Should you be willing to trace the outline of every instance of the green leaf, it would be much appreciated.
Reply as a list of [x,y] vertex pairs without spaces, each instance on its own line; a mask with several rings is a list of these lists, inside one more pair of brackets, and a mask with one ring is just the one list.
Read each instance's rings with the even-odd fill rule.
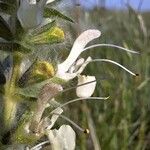
[[18,81],[18,83],[17,83],[20,88],[24,88],[24,87],[28,86],[28,83],[30,79],[31,73],[32,75],[33,69],[34,67],[37,62],[37,57],[32,63],[28,69],[26,69],[26,67],[21,68],[22,70],[26,70],[23,74]]
[[56,26],[56,21],[54,20],[41,27],[37,28],[30,32],[32,33],[29,33],[33,36],[35,36],[45,32],[51,28],[55,26]]
[[71,22],[74,23],[74,21],[70,18],[68,17],[56,10],[55,9],[46,7],[44,10],[44,17],[51,17],[49,18],[54,17],[55,17],[63,19]]
[[4,17],[0,16],[0,37],[1,37],[7,40],[12,40],[13,36],[9,27],[7,23],[3,18]]
[[21,41],[22,42],[16,41],[16,43],[15,43],[17,46],[18,47],[14,50],[25,54],[29,53],[35,49],[33,46]]
[[47,80],[46,80],[40,83],[35,84],[24,88],[18,88],[16,91],[17,96],[18,94],[25,97],[36,98],[37,98],[40,91],[43,86],[48,83],[52,83],[63,84],[65,83],[65,81],[59,78],[55,77],[52,78]]
[[25,43],[16,41],[11,41],[13,42],[9,41],[11,42],[4,40],[1,39],[0,42],[0,50],[8,52],[16,52],[14,51],[20,52],[26,54],[32,51],[33,49],[34,51],[34,47]]

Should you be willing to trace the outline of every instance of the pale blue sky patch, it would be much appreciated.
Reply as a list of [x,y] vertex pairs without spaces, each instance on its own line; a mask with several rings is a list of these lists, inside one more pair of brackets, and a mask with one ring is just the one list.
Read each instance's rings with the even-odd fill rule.
[[[106,0],[105,3],[106,8],[113,9],[126,9],[127,7],[126,8],[127,0]],[[141,10],[144,11],[150,11],[150,0],[143,0],[142,4],[141,5]],[[141,1],[142,0],[128,0],[130,5],[131,6],[136,10],[137,10]],[[97,0],[99,1],[101,0]]]
[[[70,7],[68,8],[73,7],[74,4],[79,2],[81,6],[82,7],[86,9],[92,9],[96,7],[97,6],[101,6],[105,5],[106,8],[111,9],[127,9],[126,5],[127,1],[128,1],[131,6],[136,10],[138,9],[139,4],[141,0],[62,0],[61,4],[60,5],[61,9],[63,6],[63,8]],[[143,0],[141,7],[141,10],[144,11],[150,11],[150,0]]]
[[[62,0],[60,4],[59,4],[57,8],[64,10],[66,8],[71,8],[75,6],[75,4],[79,3],[81,7],[86,9],[89,10],[90,10],[96,7],[96,6],[98,7],[105,6],[105,8],[109,9],[113,9],[118,10],[127,9],[127,5],[126,7],[127,1],[128,1],[131,7],[135,9],[136,10],[138,10],[139,5],[141,0],[66,0]],[[143,1],[140,9],[142,10],[140,11],[150,11],[150,0],[142,0]]]

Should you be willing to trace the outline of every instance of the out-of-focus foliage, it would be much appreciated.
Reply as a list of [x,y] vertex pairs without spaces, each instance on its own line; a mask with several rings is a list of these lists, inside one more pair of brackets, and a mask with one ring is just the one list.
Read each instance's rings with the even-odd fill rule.
[[[77,20],[78,25],[73,28],[68,27],[72,31],[78,33],[86,28],[93,26],[101,31],[102,35],[99,39],[99,43],[110,43],[119,45],[139,51],[140,55],[134,55],[111,48],[104,47],[92,49],[87,53],[87,57],[90,54],[94,58],[107,58],[119,62],[140,75],[138,77],[134,78],[112,65],[103,63],[98,63],[90,64],[85,71],[92,75],[96,75],[97,79],[98,79],[96,96],[110,95],[110,100],[102,102],[93,101],[88,102],[88,107],[95,125],[95,130],[98,138],[99,146],[103,150],[125,150],[129,149],[136,150],[148,150],[150,146],[149,138],[150,140],[150,121],[149,117],[150,107],[150,100],[149,102],[150,95],[149,91],[150,87],[150,41],[149,43],[150,35],[150,23],[149,19],[150,13],[138,13],[130,8],[126,11],[113,11],[97,8],[91,11],[84,11],[79,8],[71,11]],[[89,125],[88,116],[85,108],[87,104],[81,103],[83,104],[75,104],[70,106],[70,110],[73,118],[79,122],[85,127]],[[79,135],[79,139],[77,144],[82,150],[91,149],[96,146],[90,143],[92,136]],[[75,114],[81,114],[79,115],[73,115]]]

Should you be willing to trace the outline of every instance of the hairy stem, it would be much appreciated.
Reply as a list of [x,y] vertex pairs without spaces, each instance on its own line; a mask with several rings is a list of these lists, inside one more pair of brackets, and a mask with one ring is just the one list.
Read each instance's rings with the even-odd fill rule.
[[17,103],[18,103],[14,94],[15,92],[16,81],[18,78],[20,71],[20,61],[19,59],[15,60],[16,59],[16,55],[14,53],[13,60],[17,61],[13,64],[13,69],[12,73],[11,80],[7,82],[5,86],[4,103],[4,126],[7,132],[11,127],[12,127],[15,119],[15,115],[17,110]]

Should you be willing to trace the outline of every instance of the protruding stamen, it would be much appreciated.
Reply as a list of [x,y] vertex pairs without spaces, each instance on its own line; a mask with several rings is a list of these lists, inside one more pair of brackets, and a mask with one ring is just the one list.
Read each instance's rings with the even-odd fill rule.
[[85,48],[84,51],[92,48],[99,47],[112,47],[120,49],[131,53],[139,54],[139,52],[132,50],[130,50],[126,48],[112,44],[107,44],[101,43],[103,44],[98,44],[92,45],[88,47]]
[[63,104],[57,107],[52,111],[51,112],[50,114],[53,114],[54,113],[56,109],[61,108],[71,103],[83,100],[93,100],[91,99],[98,100],[106,100],[110,97],[109,96],[107,97],[92,97],[84,98],[80,98],[74,99]]
[[56,115],[57,115],[62,118],[69,122],[70,123],[75,127],[82,132],[86,133],[85,132],[86,129],[84,129],[78,125],[73,121],[71,120],[67,117],[63,115],[55,113],[52,113]]
[[30,150],[37,150],[38,148],[42,148],[42,146],[48,143],[51,143],[49,141],[45,141],[43,142],[42,142],[31,148]]
[[136,74],[129,70],[127,68],[116,62],[108,59],[95,59],[89,62],[99,62],[97,61],[102,62],[108,62],[116,65],[120,67],[129,73],[134,76],[138,76]]

